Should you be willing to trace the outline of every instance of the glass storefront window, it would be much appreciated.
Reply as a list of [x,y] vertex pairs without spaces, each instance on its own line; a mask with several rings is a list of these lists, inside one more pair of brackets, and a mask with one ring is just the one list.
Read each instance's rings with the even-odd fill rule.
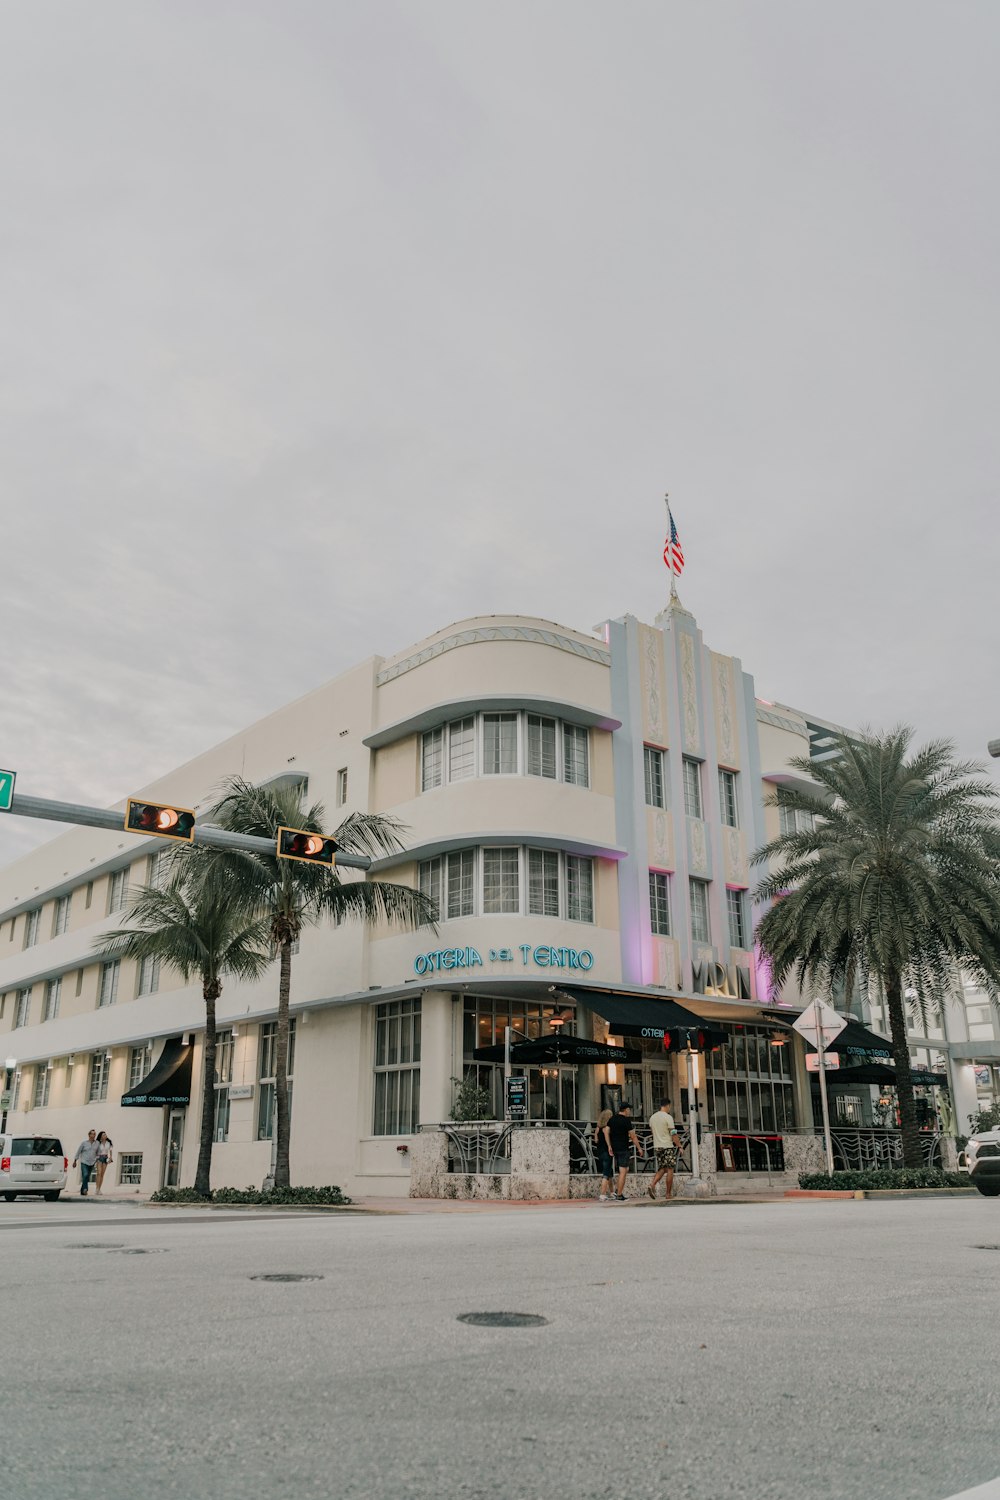
[[[552,1016],[568,1016],[561,1035],[576,1035],[575,1013],[571,1018],[566,1014],[569,1007],[529,1000],[516,1000],[479,996],[466,996],[463,1019],[463,1077],[471,1076],[490,1094],[494,1118],[503,1119],[503,1064],[477,1064],[472,1055],[475,1048],[503,1044],[505,1026],[511,1026],[515,1033],[514,1042],[527,1038],[533,1040],[552,1033]],[[529,1121],[577,1119],[577,1067],[552,1064],[523,1068],[529,1079]]]
[[710,1126],[717,1131],[779,1133],[794,1127],[794,1097],[791,1073],[790,1045],[773,1045],[773,1031],[766,1027],[743,1026],[731,1029],[729,1038],[723,1047],[706,1057],[706,1090]]

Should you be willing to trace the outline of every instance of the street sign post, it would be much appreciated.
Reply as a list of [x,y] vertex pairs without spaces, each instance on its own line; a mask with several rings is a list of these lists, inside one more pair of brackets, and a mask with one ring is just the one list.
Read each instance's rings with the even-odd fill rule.
[[817,998],[793,1024],[793,1028],[807,1040],[816,1050],[817,1061],[816,1068],[819,1078],[825,1149],[828,1173],[832,1174],[834,1169],[826,1081],[826,1072],[829,1064],[825,1057],[826,1049],[846,1027],[847,1023],[833,1008]]
[[9,811],[13,800],[16,772],[8,770],[0,770],[0,811]]

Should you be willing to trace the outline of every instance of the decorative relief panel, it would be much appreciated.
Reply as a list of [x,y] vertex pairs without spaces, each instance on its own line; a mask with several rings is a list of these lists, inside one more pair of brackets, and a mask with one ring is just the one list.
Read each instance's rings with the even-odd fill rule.
[[734,884],[749,885],[748,862],[743,837],[740,830],[727,827],[723,830],[725,838],[726,879]]
[[656,744],[666,744],[663,681],[663,638],[661,634],[648,628],[642,628],[640,637],[641,669],[645,737]]
[[669,989],[676,989],[680,987],[678,978],[679,968],[677,958],[677,943],[671,939],[654,939],[655,971],[654,982]]
[[672,847],[672,838],[671,821],[667,813],[662,810],[648,809],[647,830],[649,849],[649,858],[651,866],[663,870],[672,870],[674,866]]
[[705,825],[702,820],[693,818],[687,818],[689,853],[689,867],[691,875],[705,877],[709,875],[707,846]]
[[684,748],[695,753],[700,747],[700,739],[697,700],[697,689],[695,663],[695,643],[693,637],[685,631],[680,631],[679,636],[679,646],[681,665],[681,694],[682,700]]
[[722,765],[738,767],[738,734],[736,720],[732,659],[716,654],[713,658],[714,696],[715,702],[718,760]]

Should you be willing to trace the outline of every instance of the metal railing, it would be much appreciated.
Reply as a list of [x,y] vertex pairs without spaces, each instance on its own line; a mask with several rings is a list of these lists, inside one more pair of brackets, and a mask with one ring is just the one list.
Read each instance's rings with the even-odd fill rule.
[[[831,1140],[835,1170],[876,1170],[899,1169],[903,1167],[902,1137],[900,1132],[879,1127],[861,1127],[851,1130],[831,1129]],[[942,1166],[942,1143],[940,1133],[922,1132],[919,1137],[925,1166]]]
[[448,1171],[466,1174],[497,1174],[510,1172],[510,1143],[511,1125],[502,1121],[492,1122],[483,1121],[467,1124],[446,1123],[437,1128],[444,1130],[448,1145]]

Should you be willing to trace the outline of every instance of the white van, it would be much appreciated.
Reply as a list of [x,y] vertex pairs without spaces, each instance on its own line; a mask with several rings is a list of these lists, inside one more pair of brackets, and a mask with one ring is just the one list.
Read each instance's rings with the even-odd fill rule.
[[2,1134],[0,1138],[0,1194],[10,1203],[20,1194],[42,1195],[47,1201],[57,1201],[66,1186],[69,1163],[60,1140],[52,1136]]

